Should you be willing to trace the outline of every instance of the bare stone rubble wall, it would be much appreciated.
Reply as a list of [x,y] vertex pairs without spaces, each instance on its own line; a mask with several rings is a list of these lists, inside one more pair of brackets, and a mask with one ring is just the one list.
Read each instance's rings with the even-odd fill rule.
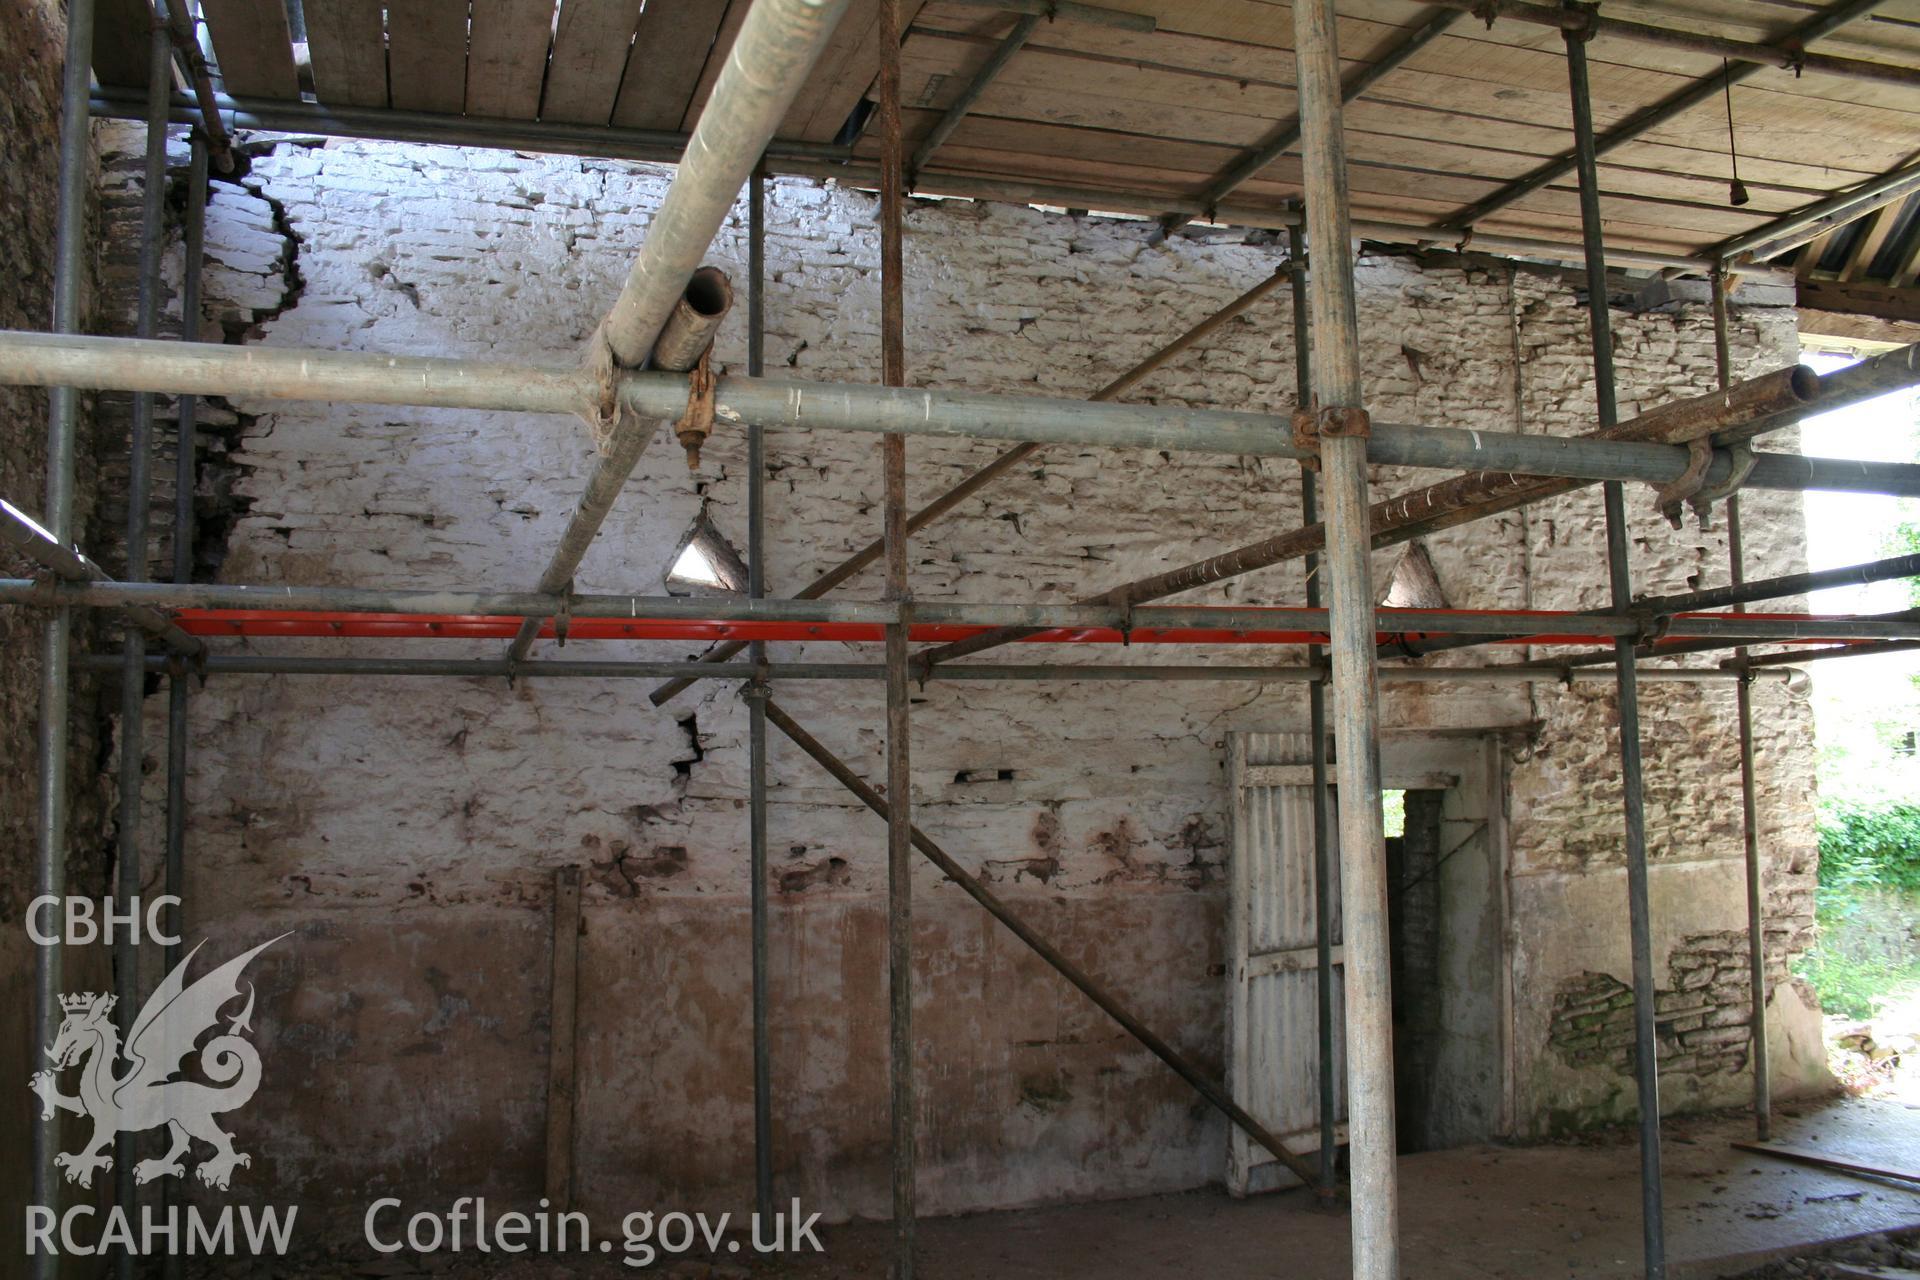
[[[739,1205],[751,1197],[745,705],[719,682],[655,710],[642,683],[296,678],[217,679],[193,699],[189,912],[221,951],[294,930],[261,961],[260,1033],[273,1084],[249,1113],[256,1185],[293,1193],[533,1195],[543,1159],[551,877],[565,865],[585,871],[576,1181],[588,1210]],[[1226,733],[1305,727],[1305,696],[1290,685],[942,684],[915,693],[914,802],[918,822],[1180,1047],[1222,1070]],[[569,364],[614,296],[665,183],[648,167],[439,148],[281,140],[211,203],[207,325],[229,341]],[[1225,1144],[1217,1116],[924,864],[915,870],[922,1205],[937,1212],[1172,1189],[1220,1178]],[[594,446],[580,421],[449,411],[239,401],[201,490],[230,526],[200,560],[230,582],[526,589],[534,582],[578,495]],[[1271,242],[1146,242],[1143,225],[957,202],[912,203],[906,241],[909,378],[925,385],[1078,397],[1094,389],[1276,268]],[[1617,1057],[1569,1058],[1556,1018],[1600,976],[1627,978],[1612,699],[1604,687],[1414,686],[1389,689],[1383,714],[1394,730],[1505,732],[1510,776],[1514,1130],[1617,1117],[1633,1092]],[[883,826],[777,737],[772,751],[772,1020],[778,1178],[829,1219],[887,1213]],[[1054,448],[915,540],[913,586],[922,599],[1065,600],[1298,524],[1298,468],[1279,461]],[[1581,298],[1561,275],[1368,254],[1358,272],[1368,401],[1378,419],[1547,433],[1587,429],[1592,399]],[[1737,926],[1739,834],[1731,692],[1652,686],[1645,693],[1660,970],[1693,981],[1675,948]],[[803,379],[874,381],[879,353],[874,200],[861,192],[779,181],[769,188],[767,368]],[[1597,607],[1605,602],[1599,497],[1592,491],[1441,535],[1428,548],[1454,607]],[[769,583],[786,594],[870,539],[879,529],[878,441],[804,430],[769,434]],[[661,592],[666,555],[702,508],[737,545],[745,542],[744,440],[722,431],[694,474],[661,431],[580,571],[578,589]],[[1805,944],[1812,865],[1810,722],[1804,701],[1771,684],[1758,690],[1761,790],[1780,961]],[[1147,382],[1135,399],[1285,412],[1293,406],[1292,331],[1282,294]],[[1699,307],[1639,315],[1617,312],[1624,412],[1713,386],[1711,328]],[[870,779],[882,777],[882,693],[877,683],[783,686],[779,700]],[[1667,530],[1635,491],[1636,569],[1648,592],[1725,580],[1723,537]],[[1751,574],[1800,568],[1797,500],[1769,494],[1749,500]],[[1679,1104],[1729,1103],[1747,1087],[1736,1056],[1681,1045],[1672,1064]],[[1793,358],[1792,313],[1740,310],[1732,338],[1743,375]],[[995,453],[990,445],[913,440],[910,489],[922,501]],[[1223,584],[1209,602],[1292,603],[1304,594],[1297,563]],[[259,642],[250,651],[492,653],[497,644]],[[1298,661],[1291,650],[1198,655],[1141,647],[1098,660]],[[564,655],[687,656],[697,644],[580,644]],[[709,256],[744,281],[744,203]],[[776,660],[873,658],[867,648],[775,644]],[[716,359],[744,367],[743,315],[723,328]],[[1744,993],[1710,983],[1720,1018]],[[1381,473],[1381,494],[1425,477]],[[871,573],[840,594],[876,598]]]

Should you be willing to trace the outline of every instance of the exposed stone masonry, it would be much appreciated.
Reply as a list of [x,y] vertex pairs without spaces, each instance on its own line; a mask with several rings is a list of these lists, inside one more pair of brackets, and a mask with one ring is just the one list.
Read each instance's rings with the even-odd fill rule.
[[[1748,948],[1744,932],[1725,931],[1691,937],[1668,955],[1668,983],[1656,992],[1656,1025],[1661,1073],[1732,1074],[1744,1071],[1750,1062]],[[1556,998],[1550,1038],[1555,1052],[1577,1067],[1602,1066],[1630,1079],[1635,1061],[1631,986],[1605,973],[1584,973],[1563,983]],[[1766,976],[1770,986],[1791,980],[1785,966],[1776,964]]]
[[[262,992],[262,1051],[289,1088],[253,1120],[277,1157],[259,1177],[289,1191],[331,1186],[347,1153],[377,1141],[397,1185],[511,1193],[539,1180],[548,900],[555,867],[585,871],[578,1177],[597,1209],[727,1200],[751,1185],[746,1064],[746,711],[731,686],[713,681],[656,710],[641,683],[298,678],[217,679],[194,698],[190,915],[226,945],[297,931]],[[1297,686],[934,683],[914,695],[915,820],[1190,1053],[1219,1070],[1226,732],[1305,727]],[[430,147],[301,142],[260,151],[242,188],[221,187],[210,212],[208,309],[230,341],[569,364],[617,290],[665,182],[647,167]],[[1187,1187],[1220,1175],[1222,1130],[1191,1094],[923,864],[916,872],[923,1202],[931,1212]],[[529,587],[575,502],[594,447],[581,422],[465,412],[263,402],[234,403],[221,508],[231,513],[221,579],[258,584]],[[913,202],[907,224],[909,374],[916,384],[1083,396],[1275,269],[1268,239],[1146,242],[1143,225],[957,202]],[[833,782],[778,740],[772,755],[774,1047],[779,1177],[830,1217],[885,1213],[883,829]],[[1561,983],[1588,971],[1626,978],[1612,702],[1603,687],[1419,686],[1391,689],[1382,716],[1392,730],[1507,732],[1517,1127],[1535,1132],[1560,1108],[1603,1119],[1617,1107],[1610,1063],[1568,1064],[1549,1047]],[[1297,467],[1277,461],[1055,448],[915,540],[913,586],[921,599],[1067,600],[1298,524]],[[1557,433],[1592,426],[1583,303],[1564,273],[1367,254],[1358,271],[1367,397],[1377,419]],[[778,181],[770,189],[768,367],[806,379],[872,381],[879,351],[874,200],[856,190]],[[1733,924],[1691,878],[1738,873],[1731,695],[1652,685],[1644,696],[1658,912],[1677,945]],[[1586,492],[1435,537],[1427,547],[1439,584],[1458,608],[1594,606],[1604,598],[1598,495]],[[692,476],[667,432],[654,439],[581,571],[579,589],[660,593],[667,555],[702,508],[735,545],[744,544],[744,441],[723,431]],[[800,430],[769,435],[769,583],[787,593],[871,538],[878,527],[878,447],[867,437]],[[1760,688],[1760,802],[1783,957],[1811,919],[1810,722],[1797,698]],[[1141,387],[1137,401],[1289,411],[1294,380],[1285,298],[1257,308]],[[1617,314],[1624,412],[1713,385],[1712,341],[1703,307]],[[783,686],[782,704],[871,779],[883,772],[878,686]],[[1725,580],[1723,537],[1665,528],[1635,491],[1637,582],[1650,593]],[[1749,505],[1750,574],[1800,568],[1797,499],[1759,494]],[[1742,375],[1792,358],[1792,313],[1741,309],[1732,338]],[[912,441],[910,489],[921,501],[998,451],[989,444]],[[1223,583],[1204,602],[1292,603],[1302,597],[1298,564]],[[1092,660],[1293,662],[1288,650],[1208,654],[1142,646]],[[697,645],[569,645],[564,656],[685,656]],[[743,206],[709,255],[744,280]],[[821,643],[773,645],[774,660],[844,660],[864,650]],[[1705,1064],[1695,1102],[1731,1101],[1740,1084]],[[739,319],[723,328],[715,359],[744,366]],[[493,653],[491,645],[407,643],[405,653]],[[409,1097],[402,1124],[365,1099]],[[1429,478],[1381,469],[1382,493]]]

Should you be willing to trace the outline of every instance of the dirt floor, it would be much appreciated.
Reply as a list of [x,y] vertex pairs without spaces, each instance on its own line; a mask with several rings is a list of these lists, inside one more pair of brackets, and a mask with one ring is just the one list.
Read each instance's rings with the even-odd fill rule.
[[[919,1274],[925,1280],[1086,1280],[1096,1277],[1287,1277],[1291,1280],[1335,1280],[1348,1274],[1348,1219],[1314,1210],[1298,1190],[1238,1201],[1209,1188],[1176,1195],[922,1221],[919,1225]],[[1639,1181],[1634,1133],[1624,1129],[1565,1143],[1526,1147],[1486,1146],[1404,1157],[1401,1178],[1404,1274],[1410,1280],[1469,1280],[1622,1277],[1640,1274]],[[1850,1176],[1737,1150],[1730,1142],[1752,1136],[1747,1116],[1724,1115],[1673,1120],[1665,1128],[1667,1254],[1674,1279],[1886,1276],[1920,1280],[1920,1251],[1909,1234],[1920,1229],[1920,1184]],[[1920,1162],[1920,1106],[1875,1099],[1843,1099],[1781,1112],[1776,1140],[1910,1171]],[[644,1272],[686,1280],[884,1278],[890,1234],[885,1224],[865,1223],[821,1230],[825,1253],[793,1258],[754,1257],[745,1244],[715,1260],[693,1255],[657,1258]],[[283,1277],[437,1275],[456,1280],[544,1280],[636,1274],[615,1240],[599,1254],[499,1264],[472,1254],[349,1258],[274,1269]]]

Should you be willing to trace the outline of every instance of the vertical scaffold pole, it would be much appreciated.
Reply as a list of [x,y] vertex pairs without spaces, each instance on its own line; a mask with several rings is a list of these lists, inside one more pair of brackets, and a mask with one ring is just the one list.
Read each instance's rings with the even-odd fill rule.
[[[1332,880],[1325,685],[1316,679],[1308,687],[1313,807],[1319,1141],[1318,1169],[1322,1193],[1332,1192],[1337,1180],[1337,1085],[1335,1079],[1332,938]],[[1304,233],[1297,224],[1289,228],[1289,269],[1292,293],[1297,404],[1303,408],[1313,399],[1310,365],[1311,340]],[[1313,470],[1302,467],[1302,526],[1310,526],[1319,521],[1316,480]],[[1320,555],[1312,554],[1304,558],[1305,598],[1309,608],[1320,606]],[[1324,660],[1321,646],[1307,646],[1307,664],[1317,666]]]
[[[749,650],[755,676],[745,689],[750,714],[749,761],[750,875],[755,1192],[756,1211],[763,1222],[773,1221],[773,1183],[768,961],[768,897],[767,728],[765,708],[771,690],[763,674],[767,655],[764,642],[755,641]],[[765,301],[765,175],[757,169],[750,181],[749,226],[748,376],[760,376],[764,366]],[[763,429],[754,425],[747,429],[749,595],[757,600],[765,595],[765,462]]]
[[[187,796],[189,703],[192,675],[181,671],[168,677],[167,769],[164,892],[176,899],[184,899],[184,869]],[[191,142],[186,213],[183,238],[184,257],[181,294],[182,340],[198,341],[207,186],[209,179],[209,147],[206,138],[196,130]],[[195,519],[197,396],[183,395],[177,399],[174,512],[171,577],[178,584],[192,581]],[[172,1250],[162,1259],[162,1280],[178,1280],[183,1273],[183,1256]],[[170,972],[182,959],[183,943],[177,940],[165,947],[164,968]],[[179,905],[171,908],[169,935],[182,940],[185,913]],[[172,1206],[180,1200],[176,1180],[168,1179],[164,1189],[165,1205]]]
[[[888,932],[890,1099],[895,1280],[911,1280],[914,1272],[916,1145],[913,1078],[912,865],[909,650],[908,623],[904,621],[886,627],[886,763],[888,814]],[[904,174],[900,91],[899,0],[881,0],[879,98],[882,140],[880,209],[882,381],[887,386],[905,386],[903,259]],[[883,437],[885,574],[887,599],[904,603],[911,598],[907,582],[905,438],[897,433]]]
[[[95,0],[68,0],[58,171],[58,198],[51,331],[66,334],[79,333],[89,169],[89,91]],[[43,629],[39,723],[36,745],[37,803],[35,895],[64,898],[68,805],[70,608],[50,609]],[[49,531],[64,544],[72,541],[76,428],[80,394],[72,387],[55,387],[49,392],[45,519]],[[37,1045],[54,1044],[62,1018],[60,996],[64,983],[64,949],[58,944],[35,948],[34,1023]],[[32,1133],[31,1203],[60,1213],[62,1178],[53,1161],[60,1147],[58,1111],[50,1118],[35,1118]],[[53,1280],[60,1266],[52,1252],[35,1252],[30,1265],[36,1280]]]
[[1311,370],[1327,509],[1326,564],[1330,574],[1330,628],[1339,793],[1340,863],[1347,978],[1346,1004],[1353,1273],[1357,1280],[1398,1280],[1398,1213],[1387,888],[1379,758],[1379,708],[1368,502],[1367,420],[1363,411],[1353,256],[1342,120],[1342,88],[1332,0],[1295,0],[1295,44],[1308,240],[1312,261],[1308,293],[1312,338]]
[[[1665,1280],[1658,1062],[1641,749],[1634,638],[1621,636],[1615,639],[1615,652],[1629,908],[1630,948],[1634,998],[1635,1070],[1639,1104],[1644,1270],[1647,1280]],[[1595,144],[1584,38],[1568,31],[1565,38],[1574,124],[1598,414],[1603,430],[1618,421]],[[1604,489],[1611,598],[1616,611],[1631,607],[1632,592],[1627,519],[1622,484],[1608,481]]]

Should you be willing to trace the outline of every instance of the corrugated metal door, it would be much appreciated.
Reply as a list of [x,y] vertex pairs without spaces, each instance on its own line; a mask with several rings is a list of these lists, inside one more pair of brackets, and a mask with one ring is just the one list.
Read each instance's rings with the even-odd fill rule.
[[[1300,1153],[1318,1151],[1319,1084],[1313,799],[1310,781],[1311,739],[1308,734],[1246,732],[1229,735],[1232,837],[1228,943],[1228,1082],[1232,1098]],[[1345,1141],[1344,970],[1339,892],[1337,822],[1330,833],[1332,870],[1334,1072],[1339,1140]],[[1227,1187],[1236,1196],[1298,1184],[1298,1179],[1237,1128],[1231,1130]]]

